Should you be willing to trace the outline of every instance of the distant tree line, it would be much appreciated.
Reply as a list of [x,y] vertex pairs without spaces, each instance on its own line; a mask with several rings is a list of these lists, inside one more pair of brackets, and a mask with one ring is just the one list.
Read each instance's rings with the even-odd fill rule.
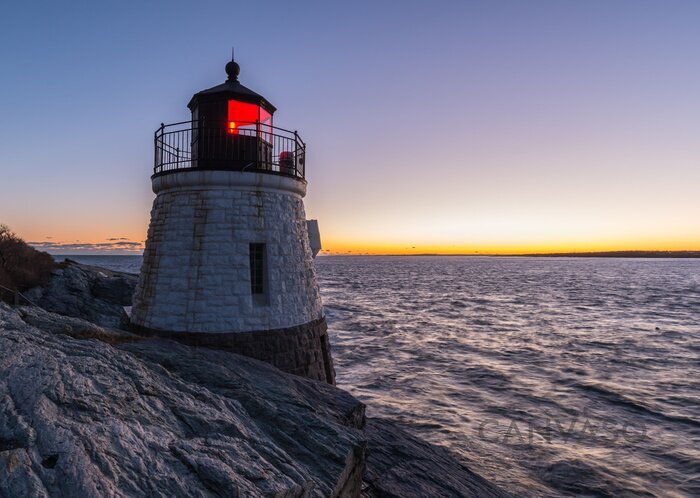
[[56,267],[56,263],[50,254],[37,250],[30,246],[5,225],[0,225],[0,288],[0,298],[12,303],[16,290],[20,292],[34,287],[47,285],[52,272]]

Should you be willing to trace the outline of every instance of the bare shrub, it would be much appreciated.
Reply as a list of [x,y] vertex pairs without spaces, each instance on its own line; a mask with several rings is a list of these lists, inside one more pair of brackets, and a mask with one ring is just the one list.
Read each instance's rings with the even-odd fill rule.
[[57,265],[50,254],[32,248],[5,225],[0,225],[0,286],[14,290],[23,291],[33,287],[47,285],[50,275]]

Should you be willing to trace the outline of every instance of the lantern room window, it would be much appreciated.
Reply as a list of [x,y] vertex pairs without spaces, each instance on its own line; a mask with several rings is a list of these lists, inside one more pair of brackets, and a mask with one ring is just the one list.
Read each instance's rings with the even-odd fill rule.
[[272,116],[269,112],[259,105],[235,100],[229,100],[228,104],[227,125],[228,133],[238,135],[241,130],[251,130],[246,134],[251,135],[256,134],[261,138],[266,138],[271,134]]

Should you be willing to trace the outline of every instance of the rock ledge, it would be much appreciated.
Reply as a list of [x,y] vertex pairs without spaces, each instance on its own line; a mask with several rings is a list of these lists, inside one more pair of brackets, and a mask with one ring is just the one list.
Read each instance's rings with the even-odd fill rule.
[[45,309],[35,306],[13,307],[0,303],[0,496],[263,496],[286,497],[319,496],[342,497],[501,497],[509,496],[458,462],[448,451],[428,444],[391,421],[365,418],[365,406],[346,392],[329,385],[284,373],[265,363],[228,352],[187,345],[165,339],[146,338],[119,329],[123,305],[127,307],[137,277],[70,262],[55,273],[47,289],[34,289],[32,297]]

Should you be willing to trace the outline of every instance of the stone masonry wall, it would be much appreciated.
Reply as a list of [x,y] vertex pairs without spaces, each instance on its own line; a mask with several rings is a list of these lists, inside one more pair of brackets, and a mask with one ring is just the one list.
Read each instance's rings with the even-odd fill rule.
[[[302,197],[295,191],[274,188],[194,186],[168,189],[158,193],[153,206],[141,274],[134,298],[132,321],[136,326],[167,331],[223,333],[280,329],[308,323],[322,318],[322,306],[308,236]],[[266,304],[255,303],[250,292],[249,243],[265,243],[267,252]]]
[[219,333],[215,334],[203,333],[174,332],[151,330],[132,325],[132,330],[142,335],[171,339],[190,345],[223,350],[251,357],[271,364],[283,371],[335,385],[335,374],[327,331],[327,323],[323,318],[309,323],[284,329],[231,333]]

